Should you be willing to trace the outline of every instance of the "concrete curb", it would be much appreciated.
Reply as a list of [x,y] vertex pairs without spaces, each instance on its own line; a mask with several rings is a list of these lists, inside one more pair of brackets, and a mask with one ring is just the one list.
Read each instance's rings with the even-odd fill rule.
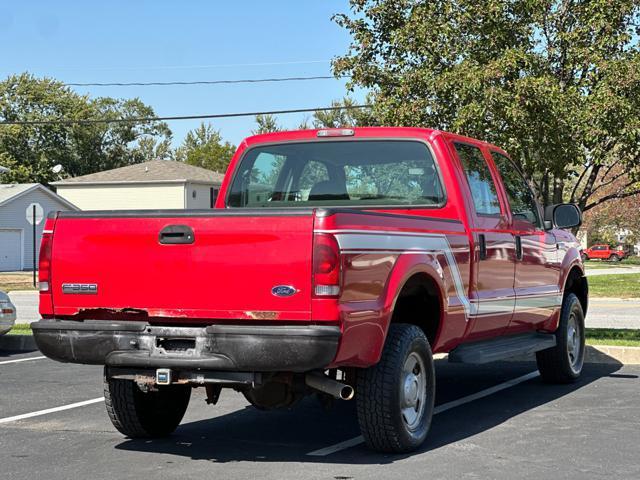
[[627,365],[636,365],[640,364],[640,347],[620,346],[594,345],[587,345],[586,352],[585,363],[592,363],[617,364],[621,363]]
[[[636,365],[640,364],[640,347],[620,346],[596,345],[586,345],[585,354],[585,363],[590,364]],[[535,354],[512,357],[506,361],[521,361],[535,361]]]
[[33,335],[13,335],[7,334],[0,337],[0,350],[15,351],[29,352],[38,350]]

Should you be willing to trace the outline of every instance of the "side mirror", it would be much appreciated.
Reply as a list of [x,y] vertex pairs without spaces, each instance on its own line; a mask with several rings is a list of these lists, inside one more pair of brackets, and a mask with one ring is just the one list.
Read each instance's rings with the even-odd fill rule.
[[566,229],[576,227],[581,225],[582,221],[581,210],[574,204],[555,204],[545,208],[544,225],[546,230],[553,228]]

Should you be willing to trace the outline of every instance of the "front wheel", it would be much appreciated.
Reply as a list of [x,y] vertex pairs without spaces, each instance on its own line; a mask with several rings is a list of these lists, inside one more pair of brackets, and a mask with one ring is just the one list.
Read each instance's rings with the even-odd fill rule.
[[152,438],[168,436],[176,429],[183,417],[189,402],[191,391],[191,387],[183,385],[158,386],[156,391],[143,392],[133,380],[111,379],[107,377],[105,367],[104,386],[105,403],[108,415],[115,428],[123,434],[131,438]]
[[609,258],[608,260],[611,262],[612,262],[616,263],[620,261],[620,257],[616,254],[612,254]]
[[433,415],[435,392],[435,372],[431,349],[423,331],[416,326],[408,324],[391,324],[380,361],[374,366],[358,371],[356,395],[358,420],[362,434],[368,447],[380,452],[407,452],[418,448],[424,441],[428,433]]
[[556,338],[556,346],[536,353],[537,363],[542,379],[549,383],[571,383],[578,379],[581,373],[584,362],[585,340],[584,313],[578,297],[571,292],[564,299],[561,311],[559,326],[555,334]]

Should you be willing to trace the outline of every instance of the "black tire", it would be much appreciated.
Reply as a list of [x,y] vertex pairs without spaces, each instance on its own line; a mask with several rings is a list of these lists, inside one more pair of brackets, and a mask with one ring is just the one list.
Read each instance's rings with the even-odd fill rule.
[[107,379],[105,371],[104,384],[104,392],[106,409],[112,423],[119,432],[131,438],[154,438],[167,436],[173,433],[181,421],[187,408],[191,393],[191,387],[182,385],[159,386],[157,391],[143,392],[133,380]]
[[[397,453],[410,451],[419,447],[424,441],[429,431],[433,414],[435,393],[435,373],[432,353],[426,337],[421,329],[416,326],[408,324],[391,324],[389,329],[380,361],[376,365],[358,371],[356,394],[357,412],[360,429],[367,446],[376,451]],[[401,407],[404,397],[414,397],[417,405]],[[407,415],[413,407],[417,413],[412,426],[408,424]],[[415,367],[410,373],[403,371],[415,361]],[[412,383],[411,374],[416,380],[416,384]]]
[[613,254],[609,257],[608,261],[616,263],[620,261],[620,257],[616,254]]
[[588,261],[589,259],[589,257],[585,254],[583,253],[581,256],[582,262],[584,263]]
[[538,368],[543,380],[548,383],[571,383],[577,380],[581,373],[584,362],[585,338],[584,315],[582,307],[578,298],[575,294],[569,293],[564,299],[561,311],[559,326],[555,334],[556,338],[556,346],[552,348],[541,351],[536,354]]

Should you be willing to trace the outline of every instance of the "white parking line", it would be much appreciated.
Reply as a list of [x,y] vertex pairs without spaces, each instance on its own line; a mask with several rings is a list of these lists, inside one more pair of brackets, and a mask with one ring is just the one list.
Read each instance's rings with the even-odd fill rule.
[[[494,386],[459,399],[436,406],[434,410],[434,415],[438,414],[457,407],[491,395],[498,392],[535,378],[539,376],[539,372],[535,371]],[[360,444],[364,442],[364,439],[361,435],[348,440],[323,448],[307,453],[308,456],[326,456],[334,453]]]
[[62,411],[76,408],[100,402],[104,401],[104,397],[101,397],[92,399],[61,406],[29,413],[14,416],[10,417],[0,418],[0,424],[12,422],[25,419]]
[[7,364],[22,362],[34,360],[37,360],[47,358],[44,356],[36,356],[38,357],[33,357],[23,358],[11,360],[4,361],[0,361],[0,365]]
[[498,392],[512,387],[519,384],[538,377],[540,372],[534,371],[519,377],[508,381],[456,400],[436,406],[434,410],[435,415],[459,406],[491,395]]

